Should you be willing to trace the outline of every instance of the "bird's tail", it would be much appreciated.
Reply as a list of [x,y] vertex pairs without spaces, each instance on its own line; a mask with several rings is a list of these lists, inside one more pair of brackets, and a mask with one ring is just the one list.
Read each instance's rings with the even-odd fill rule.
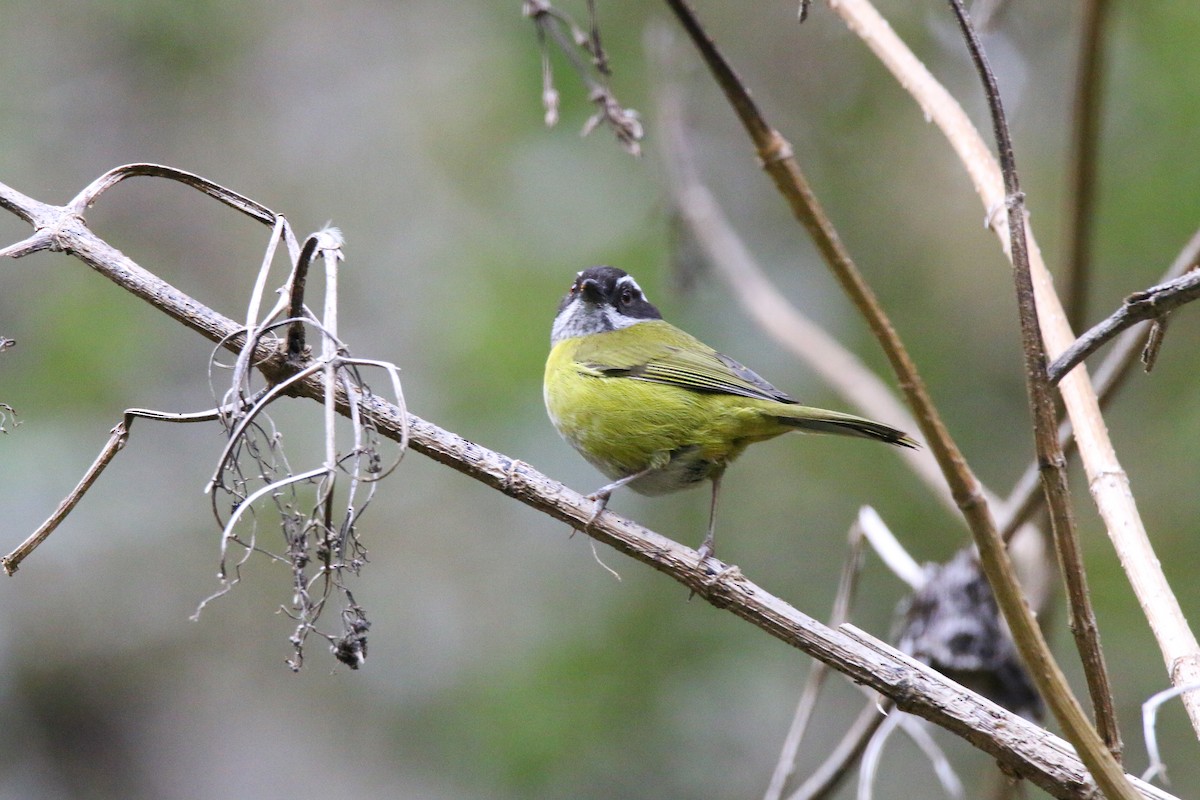
[[777,413],[773,414],[781,424],[806,432],[834,434],[872,439],[903,447],[914,448],[920,447],[918,442],[902,431],[883,424],[852,415],[802,406],[794,406],[785,414]]

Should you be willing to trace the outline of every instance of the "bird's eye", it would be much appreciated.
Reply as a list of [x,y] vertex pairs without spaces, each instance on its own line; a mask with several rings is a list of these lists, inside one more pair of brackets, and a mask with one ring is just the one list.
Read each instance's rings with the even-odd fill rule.
[[628,288],[624,288],[620,294],[619,301],[623,306],[629,306],[634,300],[636,295],[632,289]]

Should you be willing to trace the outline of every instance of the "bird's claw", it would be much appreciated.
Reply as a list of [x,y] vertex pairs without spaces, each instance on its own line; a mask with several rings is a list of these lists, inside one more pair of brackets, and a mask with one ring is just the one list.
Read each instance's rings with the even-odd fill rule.
[[605,510],[611,493],[607,492],[598,492],[585,496],[585,499],[594,501],[595,505],[592,514],[585,525],[585,529],[591,527],[598,519]]

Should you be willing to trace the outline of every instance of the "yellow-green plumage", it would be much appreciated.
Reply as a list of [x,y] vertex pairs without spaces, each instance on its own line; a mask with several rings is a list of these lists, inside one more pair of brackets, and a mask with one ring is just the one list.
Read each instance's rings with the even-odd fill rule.
[[[656,341],[647,346],[644,327],[659,326],[670,340],[690,336],[662,321],[646,321],[632,327],[564,340],[553,348],[547,366],[545,389],[547,407],[556,427],[575,448],[612,479],[644,470],[656,462],[665,468],[673,452],[695,447],[697,457],[713,464],[727,464],[752,442],[776,436],[788,430],[755,406],[770,406],[769,402],[725,394],[705,393],[675,385],[612,373],[667,360],[676,345]],[[632,486],[649,494],[659,494],[708,477],[707,471],[676,487],[661,485]],[[599,355],[604,351],[621,354],[616,359]]]
[[702,462],[711,466],[691,475],[648,476],[629,485],[643,494],[662,494],[703,480],[732,462],[748,445],[792,431],[809,429],[911,444],[901,433],[865,419],[764,397],[770,392],[730,369],[729,360],[687,333],[662,320],[645,320],[629,327],[563,340],[553,347],[547,363],[544,386],[547,409],[556,428],[587,460],[611,478],[621,478],[655,465],[665,469],[674,454],[692,464]]
[[870,438],[910,448],[917,444],[900,430],[859,417],[801,405],[747,368],[663,320],[630,275],[611,267],[594,267],[581,272],[559,308],[552,333],[552,347],[545,370],[544,397],[551,420],[561,435],[584,457],[614,481],[596,492],[598,516],[613,490],[626,485],[642,494],[655,495],[682,489],[708,479],[714,483],[709,533],[700,549],[702,557],[710,554],[719,480],[726,467],[749,445],[795,430]]

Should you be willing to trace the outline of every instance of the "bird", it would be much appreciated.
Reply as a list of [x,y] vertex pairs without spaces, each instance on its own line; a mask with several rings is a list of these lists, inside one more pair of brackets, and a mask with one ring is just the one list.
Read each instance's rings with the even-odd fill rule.
[[803,405],[743,365],[664,320],[631,274],[613,266],[593,266],[577,273],[554,318],[542,392],[548,415],[558,434],[611,481],[586,497],[596,503],[588,526],[601,515],[614,491],[624,486],[643,495],[662,495],[710,481],[712,487],[708,528],[698,552],[700,564],[715,553],[714,531],[721,480],[726,468],[750,445],[793,431],[859,437],[915,449],[919,444],[902,430],[857,416]]

